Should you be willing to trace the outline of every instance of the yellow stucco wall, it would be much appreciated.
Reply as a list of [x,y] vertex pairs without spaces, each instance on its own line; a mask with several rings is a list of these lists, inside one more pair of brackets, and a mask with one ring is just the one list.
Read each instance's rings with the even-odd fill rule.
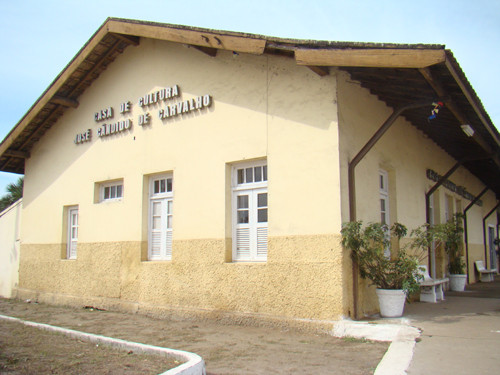
[[17,287],[18,283],[19,275],[20,247],[20,232],[21,216],[22,200],[19,200],[0,213],[0,296],[7,298],[11,298],[13,289]]
[[[344,271],[345,255],[339,244],[340,210],[336,74],[322,77],[284,57],[256,56],[220,51],[215,59],[184,45],[143,39],[139,47],[129,47],[79,98],[79,108],[68,110],[34,147],[26,164],[20,291],[25,294],[60,295],[78,305],[102,297],[101,303],[131,301],[147,305],[202,310],[245,312],[287,317],[333,319],[346,314]],[[232,263],[230,257],[231,218],[229,173],[231,163],[266,157],[268,163],[269,227],[268,260],[262,263]],[[163,172],[173,173],[174,216],[172,261],[149,262],[144,255],[147,244],[148,176]],[[210,108],[163,121],[158,118],[158,104],[148,108],[152,123],[143,127],[138,125],[138,116],[147,112],[136,104],[141,96],[177,84],[184,100],[207,94],[214,100]],[[64,259],[65,225],[64,206],[79,205],[79,235],[76,261]],[[131,130],[101,138],[97,136],[94,112],[112,106],[115,111],[114,121],[130,118],[134,122]],[[95,203],[96,183],[123,178],[124,196],[120,202]],[[93,132],[92,140],[78,145],[73,144],[74,137],[90,128]],[[132,102],[132,113],[117,115],[120,102]]]
[[[435,183],[426,177],[426,170],[431,169],[443,175],[457,162],[400,116],[356,168],[356,185],[357,219],[366,223],[380,221],[380,196],[378,182],[378,173],[381,168],[389,173],[389,202],[391,223],[399,222],[412,229],[425,223],[425,194]],[[348,164],[392,113],[392,109],[388,107],[346,74],[339,71],[338,78],[339,127],[342,204],[342,222],[349,221],[348,182]],[[482,218],[497,204],[494,195],[491,191],[482,196],[483,206],[475,206],[468,211],[468,223],[471,283],[476,281],[473,272],[473,261],[484,257],[482,226]],[[445,222],[445,198],[448,196],[452,203],[449,209],[451,214],[462,210],[471,202],[441,186],[434,195],[435,223]],[[466,187],[467,191],[476,195],[485,187],[478,179],[461,166],[449,179],[457,185]],[[373,288],[367,288],[367,282],[361,281],[360,288],[361,313],[369,314],[379,309]],[[438,250],[436,256],[436,272],[438,277],[444,276],[446,272],[447,257]],[[496,214],[489,218],[488,223],[496,225]],[[347,276],[350,272],[349,266],[345,270]]]
[[[97,303],[111,305],[122,303],[194,311],[216,311],[318,319],[335,319],[352,313],[352,281],[350,256],[340,245],[340,227],[348,218],[347,166],[349,162],[393,111],[340,70],[332,69],[330,75],[322,77],[284,57],[250,55],[219,51],[215,59],[187,46],[142,38],[140,46],[128,48],[80,97],[78,109],[69,109],[35,146],[26,164],[19,293],[42,295],[55,301],[70,301],[74,304]],[[357,168],[357,218],[367,222],[379,220],[378,170],[382,168],[389,173],[390,218],[414,229],[425,222],[425,193],[434,183],[426,178],[426,168],[444,174],[456,161],[400,117]],[[237,263],[231,261],[231,164],[254,159],[266,159],[268,164],[269,234],[267,263]],[[147,262],[148,206],[148,176],[166,172],[173,174],[174,216],[172,261]],[[139,97],[178,84],[183,101],[207,94],[213,99],[210,107],[162,121],[157,116],[162,105],[139,108]],[[470,265],[482,255],[482,218],[496,202],[492,193],[485,194],[482,207],[473,207],[469,213]],[[80,225],[77,260],[65,260],[65,207],[78,204]],[[132,119],[131,130],[99,139],[93,113],[111,106],[116,112],[113,121]],[[95,196],[100,182],[123,179],[124,195],[120,202],[99,203]],[[441,187],[434,195],[436,222],[443,222],[447,196],[452,197],[452,213],[469,202]],[[477,195],[484,185],[461,167],[450,179]],[[379,310],[373,288],[360,281],[361,312],[367,314]],[[90,129],[94,132],[92,141],[74,145],[75,135]],[[132,112],[118,115],[120,103],[131,101]],[[138,118],[149,111],[152,124],[139,127]],[[437,276],[445,273],[445,259],[438,254]],[[494,214],[487,222],[497,225]],[[165,105],[180,101],[172,98]]]

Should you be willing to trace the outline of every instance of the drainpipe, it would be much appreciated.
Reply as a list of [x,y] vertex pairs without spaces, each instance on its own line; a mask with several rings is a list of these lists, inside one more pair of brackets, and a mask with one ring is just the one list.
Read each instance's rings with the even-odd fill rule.
[[[496,234],[496,238],[498,239],[500,238],[499,234],[500,224],[500,212],[497,211],[497,217]],[[499,269],[498,264],[499,266],[500,245],[496,245],[497,257],[496,256],[497,262],[497,264],[495,264],[495,268],[498,270]]]
[[[460,166],[462,163],[462,161],[458,161],[446,174],[439,179],[436,183],[425,195],[426,224],[430,225],[430,197]],[[433,251],[430,246],[428,249],[428,269],[431,270],[431,277],[435,279],[436,277],[435,263],[435,259],[433,259]]]
[[480,194],[476,196],[464,210],[463,212],[464,218],[464,225],[465,247],[466,263],[467,267],[467,284],[470,284],[469,260],[469,256],[468,237],[467,216],[467,211],[488,191],[488,187],[485,187],[481,192]]
[[[391,115],[349,163],[348,170],[348,183],[349,205],[349,221],[356,221],[356,205],[355,168],[359,163],[391,126],[402,113],[408,110],[428,106],[432,106],[432,103],[441,99],[434,99],[436,100],[431,100],[409,104],[401,107],[394,111]],[[357,261],[352,261],[353,293],[353,313],[354,319],[358,319],[358,279],[359,269]]]
[[483,234],[484,252],[484,256],[485,256],[484,260],[485,264],[485,268],[489,269],[487,261],[488,260],[487,253],[487,246],[486,227],[486,221],[489,216],[500,206],[500,200],[494,207],[483,219]]

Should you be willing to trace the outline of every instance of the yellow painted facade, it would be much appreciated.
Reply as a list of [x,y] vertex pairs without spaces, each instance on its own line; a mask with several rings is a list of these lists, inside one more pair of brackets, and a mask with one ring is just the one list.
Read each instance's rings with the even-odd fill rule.
[[[393,111],[342,70],[330,67],[330,74],[322,77],[287,57],[218,51],[216,58],[179,43],[142,38],[139,46],[127,48],[78,99],[79,107],[68,109],[35,145],[26,163],[20,271],[18,296],[35,296],[48,302],[118,308],[133,311],[176,311],[184,313],[225,313],[322,320],[333,320],[352,314],[353,294],[350,256],[340,245],[340,225],[348,220],[347,164]],[[380,221],[379,170],[388,171],[390,220],[414,228],[425,222],[425,193],[434,183],[425,177],[427,168],[444,174],[456,161],[401,117],[357,168],[357,217],[365,222]],[[267,260],[262,262],[235,262],[232,256],[232,165],[251,160],[266,160],[268,168],[268,227]],[[149,177],[166,173],[173,177],[172,260],[148,261],[149,201]],[[482,217],[496,201],[491,191],[483,197],[483,207],[473,207],[469,213],[470,259],[482,257]],[[440,187],[434,199],[436,222],[445,220],[445,208],[454,213],[470,202]],[[66,259],[68,208],[77,205],[79,215],[76,259]],[[162,120],[158,114],[167,106],[208,96],[211,105]],[[474,194],[483,189],[483,183],[462,167],[450,179]],[[362,280],[359,295],[362,314],[371,314],[379,309],[373,289]],[[103,203],[99,198],[101,184],[118,180],[123,182],[123,198]],[[176,86],[180,94],[156,104],[140,106],[145,96]],[[97,131],[103,124],[131,120],[131,128],[99,138]],[[91,128],[91,140],[75,144],[76,135],[85,133]],[[443,274],[446,261],[437,254],[437,273]],[[113,118],[95,122],[96,111],[105,117],[112,106]],[[130,110],[120,114],[121,104],[130,102]],[[140,126],[139,121],[149,114],[149,123]],[[491,216],[487,223],[496,226],[496,216]],[[445,199],[451,199],[452,206],[445,206]]]
[[[259,313],[288,317],[329,319],[347,314],[343,285],[343,264],[345,255],[339,243],[339,230],[341,225],[336,94],[336,76],[321,78],[305,67],[298,67],[289,59],[222,52],[214,59],[194,49],[173,43],[145,40],[139,46],[128,50],[81,96],[79,108],[69,111],[38,143],[26,165],[26,179],[20,288],[27,294],[29,290],[77,297],[78,304],[91,297],[104,297],[109,305],[114,299],[178,308]],[[267,159],[269,171],[269,237],[267,262],[233,263],[231,256],[231,164],[251,159]],[[172,261],[147,261],[148,221],[148,176],[165,172],[173,173],[174,211]],[[209,108],[162,121],[156,113],[164,106],[152,105],[145,110],[137,105],[139,97],[177,84],[184,100],[207,94],[214,100]],[[131,113],[114,117],[113,121],[130,118],[133,124],[129,131],[100,138],[96,137],[94,114],[99,109],[112,107],[116,111],[126,101],[132,102]],[[79,234],[76,260],[65,259],[66,229],[65,207],[79,207]],[[124,195],[120,201],[99,203],[95,196],[100,182],[123,180]],[[91,141],[75,145],[74,136],[88,129],[93,132]],[[137,118],[147,112],[151,113],[151,124],[140,127]]]

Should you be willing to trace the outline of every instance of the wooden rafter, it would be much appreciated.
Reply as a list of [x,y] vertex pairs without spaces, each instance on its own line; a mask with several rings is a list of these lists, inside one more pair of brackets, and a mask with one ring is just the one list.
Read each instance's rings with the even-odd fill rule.
[[[447,107],[453,114],[458,121],[460,125],[469,124],[469,120],[462,112],[459,108],[448,95],[448,94],[440,81],[434,76],[429,68],[423,68],[419,70],[422,75],[437,94],[441,97],[448,97],[449,99],[444,102]],[[471,138],[494,160],[496,164],[500,167],[500,159],[498,155],[496,155],[490,145],[476,132]]]
[[90,76],[112,55],[114,53],[120,42],[121,41],[116,41],[110,48],[94,65],[80,80],[70,91],[69,95],[73,94],[87,79]]
[[485,126],[486,128],[493,138],[500,142],[498,136],[491,128],[485,124],[489,123],[483,114],[483,111],[479,107],[476,102],[476,101],[472,96],[470,92],[465,86],[454,67],[448,59],[446,59],[445,64],[448,70],[453,77],[470,104]]
[[[88,71],[80,80],[70,91],[68,95],[72,94],[85,82],[87,78],[97,70],[108,58],[115,50],[120,42],[121,41],[116,41],[104,55],[100,58],[98,62],[94,64],[93,68]],[[58,112],[59,107],[56,107],[54,111],[52,111],[50,115],[45,119],[43,121],[25,140],[20,148],[22,149],[24,147],[38,134],[40,129],[42,129],[47,122]]]
[[[442,84],[438,79],[434,77],[430,69],[428,68],[422,68],[418,70],[429,84],[437,94],[440,97],[449,97],[449,95],[444,88]],[[469,123],[467,118],[453,101],[449,98],[445,103],[447,107],[453,114],[461,124],[465,124]]]
[[46,118],[40,123],[24,141],[18,149],[22,149],[27,146],[32,139],[39,133],[40,129],[43,129],[46,124],[50,121],[56,116],[60,109],[60,105],[56,105],[56,106]]
[[215,57],[217,53],[217,48],[207,47],[194,45],[190,45],[194,48],[208,55],[208,56]]
[[312,70],[315,73],[322,77],[328,75],[329,73],[329,71],[327,67],[319,66],[308,66],[308,68]]
[[[55,95],[52,99],[52,102],[56,104],[55,109],[33,130],[29,136],[25,138],[22,144],[19,148],[21,150],[25,147],[31,142],[33,138],[37,136],[47,123],[53,119],[59,111],[61,106],[67,107],[69,106],[78,105],[78,102],[70,99]],[[117,48],[120,43],[121,39],[118,39],[110,48],[99,60],[79,81],[70,91],[68,95],[73,94],[87,79],[93,73],[115,52]],[[4,155],[10,157],[0,168],[3,169],[9,164],[10,160],[14,155],[9,155],[5,152]]]
[[51,101],[56,104],[59,104],[63,106],[68,107],[76,108],[79,106],[79,102],[76,100],[69,98],[56,95],[52,98],[52,100]]
[[130,45],[138,46],[140,43],[140,38],[138,37],[116,33],[110,33],[110,34],[119,39],[122,41],[123,41]]
[[170,41],[180,43],[227,50],[255,54],[263,54],[267,42],[263,39],[246,36],[231,35],[228,33],[218,33],[185,28],[165,27],[161,25],[150,23],[146,24],[142,24],[135,22],[120,21],[112,19],[108,21],[106,25],[109,32]]
[[15,150],[7,150],[3,155],[5,156],[19,158],[26,159],[30,157],[30,154],[27,152]]

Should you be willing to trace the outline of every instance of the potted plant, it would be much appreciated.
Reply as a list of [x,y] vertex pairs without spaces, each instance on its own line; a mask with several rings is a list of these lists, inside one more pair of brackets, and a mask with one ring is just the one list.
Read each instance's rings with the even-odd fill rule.
[[441,224],[437,224],[430,228],[432,238],[436,241],[436,245],[442,245],[449,258],[448,269],[450,281],[450,289],[453,291],[464,291],[467,277],[466,272],[466,265],[462,258],[462,245],[463,227],[462,225],[463,215],[457,212],[449,222]]
[[[389,228],[385,225],[377,223],[372,223],[363,228],[362,221],[344,223],[341,231],[342,237],[342,245],[347,249],[351,250],[352,259],[358,263],[361,277],[367,279],[377,287],[381,317],[397,317],[402,316],[406,297],[419,290],[419,281],[421,277],[418,271],[419,261],[416,256],[409,255],[406,248],[402,248],[390,256],[386,256],[385,251],[391,248],[391,243],[389,235]],[[399,241],[407,232],[406,226],[396,223],[390,229],[390,234]]]

